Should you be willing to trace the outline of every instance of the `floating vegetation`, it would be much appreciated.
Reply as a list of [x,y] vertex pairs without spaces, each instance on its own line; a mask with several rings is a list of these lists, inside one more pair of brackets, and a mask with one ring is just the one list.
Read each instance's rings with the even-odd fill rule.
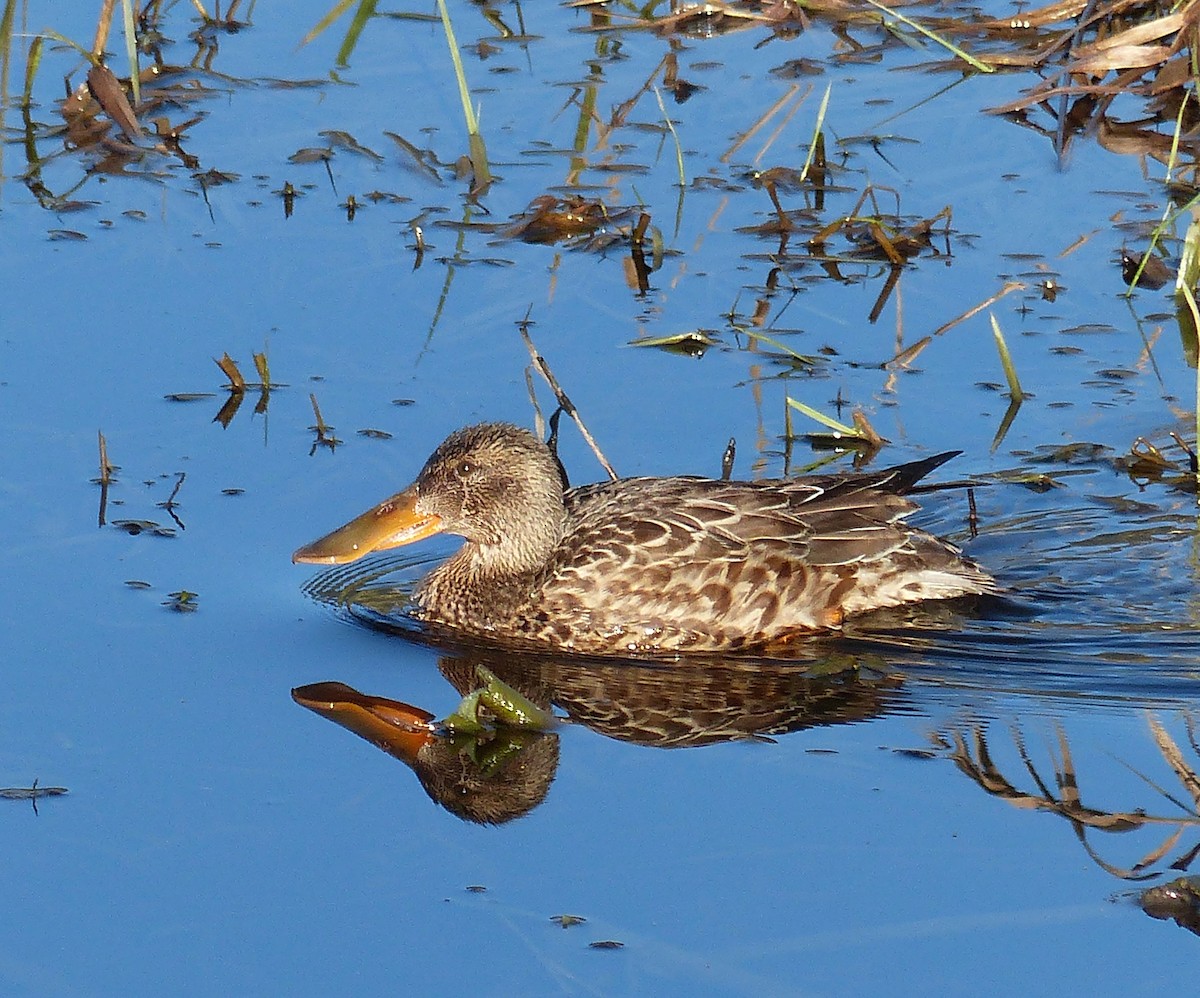
[[199,401],[216,397],[216,393],[212,392],[181,392],[177,393],[170,393],[163,396],[165,400],[177,402],[190,402]]
[[175,511],[178,505],[176,498],[186,478],[186,472],[178,472],[174,486],[167,500],[156,503],[156,507],[166,510],[176,524],[181,530],[186,529],[184,525],[178,516]]
[[1181,876],[1167,883],[1148,888],[1134,895],[1136,902],[1148,916],[1161,920],[1171,920],[1181,927],[1200,936],[1200,876]]
[[[212,420],[224,428],[228,427],[240,409],[248,390],[258,390],[259,397],[253,411],[257,416],[266,413],[269,406],[271,391],[289,386],[271,381],[267,354],[257,352],[251,354],[258,378],[258,382],[247,382],[236,361],[225,351],[220,359],[214,357],[214,361],[228,380],[227,390],[230,395]],[[165,397],[174,401],[188,401],[195,399],[212,397],[211,393],[176,393]]]
[[333,434],[333,427],[326,424],[321,413],[315,394],[310,392],[310,400],[316,421],[314,425],[310,426],[309,430],[315,433],[315,437],[312,447],[309,452],[310,456],[314,455],[319,447],[327,447],[332,453],[343,441]]
[[27,800],[31,802],[35,815],[38,814],[37,801],[42,798],[62,796],[69,793],[68,788],[52,786],[48,787],[39,786],[36,777],[31,786],[27,788],[18,787],[0,788],[0,799],[15,800]]
[[629,345],[640,347],[652,347],[696,358],[702,357],[709,348],[719,345],[720,341],[710,331],[700,330],[692,330],[687,332],[655,337],[646,337],[631,341]]
[[101,490],[98,518],[98,526],[105,526],[109,487],[115,480],[112,473],[119,469],[109,461],[106,439],[102,431],[98,431],[99,463],[99,478],[92,480],[96,484],[100,484]]
[[1179,457],[1172,456],[1166,447],[1159,447],[1142,437],[1136,439],[1127,455],[1117,458],[1114,463],[1117,468],[1125,472],[1136,482],[1143,484],[1158,482],[1183,492],[1200,494],[1198,483],[1200,469],[1195,448],[1191,446],[1177,433],[1171,433],[1172,449],[1178,451]]
[[172,538],[178,535],[174,528],[163,526],[154,521],[142,519],[121,519],[111,521],[112,526],[132,536],[146,534],[157,537]]
[[162,605],[176,612],[183,613],[192,613],[198,609],[198,593],[186,590],[180,590],[169,594],[169,598],[163,601]]
[[[841,450],[854,449],[872,454],[888,441],[877,433],[861,410],[855,410],[852,415],[854,426],[849,426],[791,397],[786,397],[786,404],[789,410],[796,410],[828,428],[831,433],[809,433],[804,435],[816,448]],[[793,436],[789,411],[786,422],[788,437]]]
[[564,243],[574,248],[596,251],[605,249],[617,242],[632,241],[635,237],[635,226],[641,224],[642,210],[635,208],[614,209],[600,201],[579,196],[561,198],[548,194],[535,197],[525,211],[515,217],[509,225],[500,229],[499,234],[506,238],[539,244]]

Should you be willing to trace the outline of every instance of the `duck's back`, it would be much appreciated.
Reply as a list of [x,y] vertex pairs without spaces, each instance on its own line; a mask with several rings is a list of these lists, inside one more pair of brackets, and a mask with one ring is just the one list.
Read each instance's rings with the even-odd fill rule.
[[994,581],[952,546],[902,523],[916,504],[886,488],[908,488],[933,462],[932,458],[901,479],[894,473],[749,483],[681,477],[628,479],[582,487],[567,492],[568,530],[525,615],[531,635],[585,652],[727,650],[776,644],[796,635],[838,627],[846,616],[903,603],[995,591]]

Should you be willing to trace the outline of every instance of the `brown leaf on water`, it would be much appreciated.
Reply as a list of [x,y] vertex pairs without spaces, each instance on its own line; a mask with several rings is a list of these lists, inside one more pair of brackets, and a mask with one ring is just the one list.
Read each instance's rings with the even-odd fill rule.
[[402,152],[407,156],[409,165],[419,173],[438,184],[444,183],[437,168],[438,164],[432,152],[422,150],[398,134],[386,131],[383,133],[395,142]]
[[517,217],[512,224],[503,230],[503,235],[530,243],[548,244],[591,234],[610,220],[607,209],[602,203],[578,197],[560,199],[548,194],[535,197],[524,213]]
[[288,162],[295,164],[304,164],[330,161],[334,155],[332,149],[325,147],[311,147],[301,149],[289,156]]
[[372,149],[361,144],[348,132],[337,130],[323,130],[318,132],[319,136],[330,142],[331,146],[343,149],[366,157],[381,164],[385,157]]
[[213,360],[230,381],[230,390],[236,392],[244,392],[246,388],[246,383],[236,363],[226,352],[220,359]]
[[1127,45],[1112,47],[1072,62],[1069,72],[1097,75],[1134,68],[1144,68],[1158,65],[1166,60],[1171,54],[1170,47],[1159,45],[1142,45],[1134,46]]
[[861,410],[857,409],[852,413],[853,424],[861,439],[871,448],[877,448],[887,442],[875,429]]
[[87,75],[87,82],[89,91],[105,112],[121,129],[128,138],[135,139],[142,137],[143,131],[118,79],[105,65],[99,64],[92,66]]
[[1162,259],[1151,251],[1139,256],[1123,248],[1121,252],[1122,278],[1127,285],[1132,285],[1136,281],[1137,286],[1150,290],[1156,290],[1164,286],[1175,278],[1175,273]]

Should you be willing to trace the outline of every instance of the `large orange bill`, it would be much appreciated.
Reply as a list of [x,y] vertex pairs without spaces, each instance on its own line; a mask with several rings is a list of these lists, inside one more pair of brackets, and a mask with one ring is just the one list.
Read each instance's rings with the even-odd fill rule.
[[409,544],[437,533],[442,529],[441,519],[437,515],[420,513],[416,509],[417,493],[414,487],[388,499],[325,536],[297,550],[292,559],[294,563],[340,564],[353,561],[370,553]]

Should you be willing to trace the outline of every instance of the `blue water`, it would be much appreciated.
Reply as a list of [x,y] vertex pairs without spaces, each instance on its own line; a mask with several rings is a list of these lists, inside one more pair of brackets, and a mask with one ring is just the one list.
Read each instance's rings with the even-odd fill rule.
[[[664,93],[688,175],[680,212],[674,142],[647,81],[671,44],[649,31],[586,32],[587,11],[522,4],[528,39],[502,41],[477,4],[450,4],[498,182],[471,207],[448,169],[437,182],[412,167],[385,130],[452,162],[466,149],[457,94],[438,25],[388,17],[371,21],[345,69],[333,65],[346,22],[299,48],[322,3],[255,7],[253,26],[218,35],[219,52],[164,109],[192,156],[239,179],[206,192],[177,157],[151,151],[120,177],[92,171],[102,154],[68,147],[57,131],[63,77],[83,79],[75,53],[49,45],[33,89],[42,182],[93,206],[71,213],[40,208],[30,189],[19,98],[29,35],[13,38],[0,151],[0,267],[6,291],[0,349],[2,610],[6,694],[0,701],[0,786],[67,786],[66,797],[0,801],[0,989],[9,994],[320,994],[415,987],[495,994],[1161,994],[1195,951],[1191,934],[1114,896],[1179,875],[1200,835],[1185,772],[1196,769],[1197,525],[1195,496],[1112,468],[1137,438],[1193,437],[1195,385],[1165,291],[1122,299],[1118,251],[1162,215],[1164,167],[1078,137],[1061,165],[1044,135],[984,113],[1035,82],[1020,73],[968,78],[923,105],[957,76],[904,69],[934,58],[891,41],[876,62],[839,61],[827,23],[788,39],[759,28],[678,43],[679,76],[704,87],[680,105]],[[890,633],[830,647],[863,667],[812,686],[745,667],[774,693],[753,706],[779,723],[668,751],[596,722],[635,703],[694,721],[732,698],[722,674],[518,664],[517,674],[552,686],[557,762],[543,804],[508,824],[476,826],[433,803],[406,766],[292,702],[291,688],[328,679],[447,715],[461,696],[439,670],[439,653],[311,598],[312,570],[289,564],[291,551],[406,484],[447,431],[480,418],[532,423],[518,323],[530,310],[536,343],[621,474],[717,473],[726,440],[737,437],[739,476],[778,475],[815,459],[805,442],[785,443],[786,395],[833,414],[839,393],[891,441],[879,462],[960,448],[944,476],[975,479],[979,536],[971,538],[962,491],[927,495],[918,523],[955,539],[1010,587],[1009,597],[936,631]],[[806,258],[803,241],[744,231],[776,217],[752,170],[802,166],[826,83],[834,191],[819,216],[833,222],[874,183],[879,210],[913,222],[952,206],[952,232],[910,263],[875,323],[868,320],[889,268],[843,260],[840,281]],[[667,251],[645,295],[631,287],[629,252],[528,244],[458,222],[504,226],[537,195],[581,191],[615,209],[644,205]],[[986,311],[937,336],[905,371],[880,365],[999,290],[1007,278],[1030,285],[992,305],[1030,398],[997,444],[1007,398],[982,384],[1004,382]],[[266,350],[276,387],[263,414],[253,389],[226,428],[212,420],[228,396],[213,360],[228,351],[252,381],[251,352]],[[822,66],[810,94],[771,143],[778,116],[731,154],[733,143],[792,86],[770,69],[803,57]],[[176,531],[172,538],[99,526],[97,430],[118,466],[106,517],[153,520]],[[385,160],[336,151],[330,169],[287,162],[328,128],[346,131]],[[91,40],[88,18],[33,3],[22,26]],[[164,24],[169,62],[190,63],[193,7],[177,4]],[[718,341],[698,359],[630,343],[697,329]],[[1069,800],[1073,783],[1095,813],[1154,817],[1133,833],[1107,832]],[[576,483],[603,475],[582,441],[568,429],[562,455]],[[806,369],[741,329],[764,297],[764,334],[819,362]],[[594,87],[596,116],[572,162],[585,81]],[[1077,464],[1039,453],[1075,441],[1107,449]],[[314,448],[312,392],[340,444]],[[1057,487],[1037,492],[1003,477],[1014,471],[1052,474]],[[779,188],[785,210],[813,208],[811,192]],[[198,594],[193,614],[162,605],[180,589]],[[288,181],[304,190],[289,216],[277,192]],[[1066,290],[1048,302],[1034,285],[1050,276]],[[981,734],[995,767],[970,768]],[[181,472],[176,525],[163,507]],[[853,34],[876,46],[888,37],[862,25]],[[352,193],[363,207],[350,222],[340,204]],[[428,247],[415,270],[415,221]],[[371,190],[410,199],[370,203]]]

